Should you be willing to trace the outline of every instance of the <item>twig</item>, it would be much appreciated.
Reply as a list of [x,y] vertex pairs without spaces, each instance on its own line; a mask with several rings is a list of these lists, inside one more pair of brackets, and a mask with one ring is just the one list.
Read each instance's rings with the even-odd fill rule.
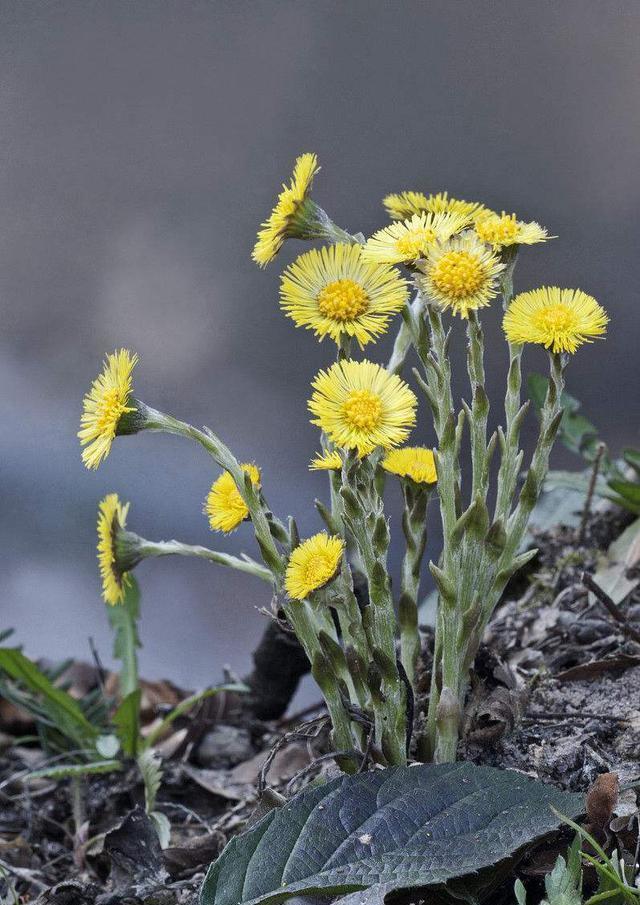
[[598,585],[590,574],[583,572],[581,579],[582,582],[594,595],[607,610],[614,620],[619,623],[623,632],[635,641],[640,644],[640,630],[629,624],[623,612],[605,591]]
[[598,475],[601,463],[606,447],[605,442],[600,442],[597,447],[593,461],[592,468],[583,511],[579,528],[578,537],[578,543],[582,545],[585,535]]

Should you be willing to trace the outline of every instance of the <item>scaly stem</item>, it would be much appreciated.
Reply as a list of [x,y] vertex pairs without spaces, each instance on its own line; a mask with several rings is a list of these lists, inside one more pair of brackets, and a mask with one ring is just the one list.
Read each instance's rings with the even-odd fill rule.
[[416,668],[420,655],[421,645],[418,624],[418,609],[421,566],[427,539],[426,509],[431,490],[406,479],[402,483],[404,505],[402,525],[406,543],[401,575],[401,589],[398,614],[400,630],[401,652],[401,661],[410,682],[414,686]]
[[420,292],[417,292],[412,301],[406,306],[402,313],[402,321],[394,342],[392,353],[387,365],[387,370],[396,374],[401,373],[408,352],[412,345],[417,345],[420,334],[420,328],[424,306],[424,302]]

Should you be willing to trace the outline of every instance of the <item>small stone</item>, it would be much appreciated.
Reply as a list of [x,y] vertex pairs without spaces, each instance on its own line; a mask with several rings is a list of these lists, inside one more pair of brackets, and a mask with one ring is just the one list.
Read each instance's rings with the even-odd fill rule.
[[231,767],[250,758],[255,754],[250,735],[247,729],[222,724],[218,724],[205,735],[199,745],[194,756],[195,762],[199,765],[206,768],[223,766]]

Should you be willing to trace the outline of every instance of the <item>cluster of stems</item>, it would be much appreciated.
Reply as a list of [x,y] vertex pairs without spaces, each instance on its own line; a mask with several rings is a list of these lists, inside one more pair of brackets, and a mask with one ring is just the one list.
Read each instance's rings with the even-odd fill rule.
[[[359,768],[364,751],[381,765],[406,764],[414,722],[414,692],[422,645],[418,624],[423,562],[426,547],[429,486],[402,478],[404,551],[398,595],[394,595],[387,561],[390,536],[383,500],[385,473],[381,466],[382,450],[360,459],[352,452],[345,456],[342,470],[330,472],[330,506],[316,500],[316,507],[331,533],[343,537],[347,553],[335,578],[304,601],[289,600],[283,588],[288,558],[301,541],[294,518],[281,522],[226,445],[208,428],[198,429],[136,401],[130,425],[123,419],[121,434],[147,428],[194,439],[234,480],[247,507],[263,563],[169,540],[155,543],[138,539],[139,556],[194,555],[253,575],[273,584],[274,612],[285,619],[307,653],[313,675],[324,696],[332,724],[334,745],[345,771]],[[455,759],[469,674],[488,622],[511,576],[535,554],[521,550],[529,517],[538,498],[547,470],[549,456],[562,413],[563,360],[550,352],[550,378],[537,441],[524,481],[519,485],[524,455],[520,447],[520,430],[528,406],[521,401],[521,347],[510,345],[503,425],[489,435],[489,401],[485,387],[483,330],[477,312],[470,310],[466,325],[470,402],[457,403],[453,394],[449,346],[451,333],[438,306],[419,293],[405,309],[387,369],[399,374],[412,347],[421,365],[414,373],[431,410],[436,439],[437,492],[443,532],[441,556],[428,564],[438,592],[433,663],[428,709],[414,750],[420,759],[441,762]],[[502,295],[505,308],[512,297],[516,247],[503,251]],[[326,215],[326,236],[335,241],[362,241],[333,225]],[[338,358],[350,357],[349,342],[340,344]]]

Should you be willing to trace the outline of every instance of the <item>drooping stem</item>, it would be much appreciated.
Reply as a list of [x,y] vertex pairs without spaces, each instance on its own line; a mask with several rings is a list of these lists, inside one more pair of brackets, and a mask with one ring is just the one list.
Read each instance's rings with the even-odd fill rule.
[[195,440],[203,447],[219,466],[230,473],[248,509],[256,538],[263,560],[272,573],[277,586],[281,587],[286,566],[285,559],[276,546],[269,518],[269,511],[262,497],[229,449],[214,433],[207,428],[200,430],[187,423],[148,407],[135,399],[134,403],[146,429],[165,432]]
[[269,569],[247,556],[239,557],[223,552],[217,551],[198,545],[190,545],[174,540],[153,542],[142,538],[139,548],[142,557],[156,557],[170,555],[177,555],[201,558],[220,565],[251,575],[269,583],[273,583],[273,575]]

